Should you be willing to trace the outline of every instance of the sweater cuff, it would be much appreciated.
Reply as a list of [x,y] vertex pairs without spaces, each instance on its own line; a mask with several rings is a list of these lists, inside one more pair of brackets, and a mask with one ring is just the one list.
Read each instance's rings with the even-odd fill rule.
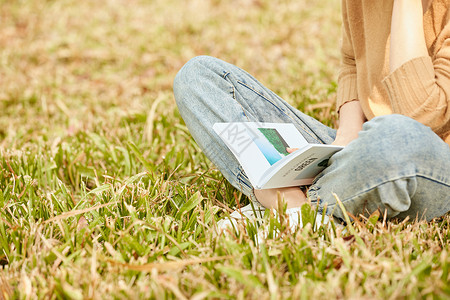
[[407,62],[395,70],[385,78],[382,82],[388,93],[392,108],[394,113],[409,115],[413,112],[425,102],[429,96],[429,89],[435,84],[435,73],[433,63],[429,56],[415,58]]
[[349,74],[344,77],[339,79],[338,81],[337,100],[336,105],[337,111],[338,113],[340,109],[345,103],[353,101],[358,99],[357,84],[357,75],[355,74]]

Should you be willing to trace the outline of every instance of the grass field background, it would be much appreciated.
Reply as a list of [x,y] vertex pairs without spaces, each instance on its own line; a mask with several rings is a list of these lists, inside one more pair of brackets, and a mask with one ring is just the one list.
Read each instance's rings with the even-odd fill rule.
[[430,223],[362,220],[348,227],[346,234],[330,229],[313,230],[310,223],[300,230],[289,232],[282,214],[274,218],[268,211],[263,223],[275,230],[261,246],[256,244],[258,224],[248,224],[236,234],[216,235],[216,222],[238,204],[247,204],[249,200],[229,185],[194,143],[177,110],[172,93],[172,81],[177,71],[189,59],[198,55],[212,55],[242,67],[293,105],[331,126],[335,126],[336,75],[339,62],[340,0],[295,1],[291,0],[146,0],[114,0],[104,1],[44,0],[0,1],[0,299],[68,298],[77,299],[177,298],[182,299],[224,298],[252,299],[307,298],[419,298],[442,299],[450,297],[449,215]]

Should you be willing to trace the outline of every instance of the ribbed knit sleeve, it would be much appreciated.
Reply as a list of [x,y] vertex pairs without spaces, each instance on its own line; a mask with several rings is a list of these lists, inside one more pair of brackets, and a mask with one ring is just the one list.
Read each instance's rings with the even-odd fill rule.
[[344,0],[342,2],[342,16],[343,20],[341,44],[341,64],[338,77],[337,102],[336,105],[338,112],[341,106],[348,102],[358,99],[357,84],[356,66],[356,62],[351,38],[350,37],[350,32],[348,20],[347,5],[346,1]]
[[420,57],[410,60],[387,76],[383,81],[383,84],[387,90],[392,107],[393,112],[409,116],[432,128],[437,133],[441,135],[450,130],[450,109],[449,105],[450,99],[450,24],[447,25],[440,37],[445,39],[436,54],[432,57]]
[[357,86],[356,72],[356,68],[341,68],[339,75],[338,81],[337,100],[336,105],[338,112],[342,105],[348,102],[358,99]]

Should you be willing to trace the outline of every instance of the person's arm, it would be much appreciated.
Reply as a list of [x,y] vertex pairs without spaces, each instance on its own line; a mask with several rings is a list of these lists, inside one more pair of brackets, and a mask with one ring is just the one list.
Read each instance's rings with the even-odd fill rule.
[[422,0],[394,0],[391,27],[390,52],[390,71],[392,72],[405,63],[415,58],[427,56],[429,55],[427,50],[423,25],[423,13],[424,9],[422,4]]
[[360,102],[356,100],[356,101],[347,102],[340,107],[339,114],[339,127],[337,131],[336,140],[331,144],[335,145],[344,146],[350,142],[358,137],[358,133],[362,128],[363,125],[366,120],[365,116],[361,108]]
[[[383,81],[390,100],[393,112],[408,116],[432,128],[435,133],[442,134],[450,130],[450,109],[449,105],[450,97],[450,19],[447,15],[439,28],[429,28],[435,31],[428,34],[436,34],[434,53],[428,53],[425,37],[422,0],[394,0],[391,26],[390,51],[390,73]],[[433,16],[437,13],[443,13],[442,11],[432,12]],[[439,10],[447,9],[440,6]]]
[[362,126],[366,119],[363,112],[359,101],[358,100],[356,63],[350,31],[347,14],[347,2],[342,0],[342,12],[343,20],[341,46],[341,64],[338,79],[337,102],[336,106],[339,114],[339,127],[336,138],[332,144],[344,146],[357,137],[359,132],[362,128]]

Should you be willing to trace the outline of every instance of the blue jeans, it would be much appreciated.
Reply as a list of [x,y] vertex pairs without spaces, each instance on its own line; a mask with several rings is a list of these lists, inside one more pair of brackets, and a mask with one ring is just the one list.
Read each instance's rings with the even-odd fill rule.
[[[375,118],[365,123],[358,137],[330,159],[328,167],[317,176],[308,190],[308,196],[322,211],[326,202],[326,213],[342,219],[343,215],[337,204],[335,195],[342,201],[346,209],[354,215],[370,213],[378,209],[388,217],[430,219],[443,215],[450,210],[450,147],[429,128],[410,118],[399,115],[388,115]],[[195,141],[231,184],[255,201],[253,189],[245,173],[233,155],[211,128],[215,122],[268,122],[293,123],[309,143],[329,143],[334,142],[336,131],[295,109],[240,68],[212,57],[201,56],[192,59],[179,71],[174,82],[174,94],[180,112]]]

